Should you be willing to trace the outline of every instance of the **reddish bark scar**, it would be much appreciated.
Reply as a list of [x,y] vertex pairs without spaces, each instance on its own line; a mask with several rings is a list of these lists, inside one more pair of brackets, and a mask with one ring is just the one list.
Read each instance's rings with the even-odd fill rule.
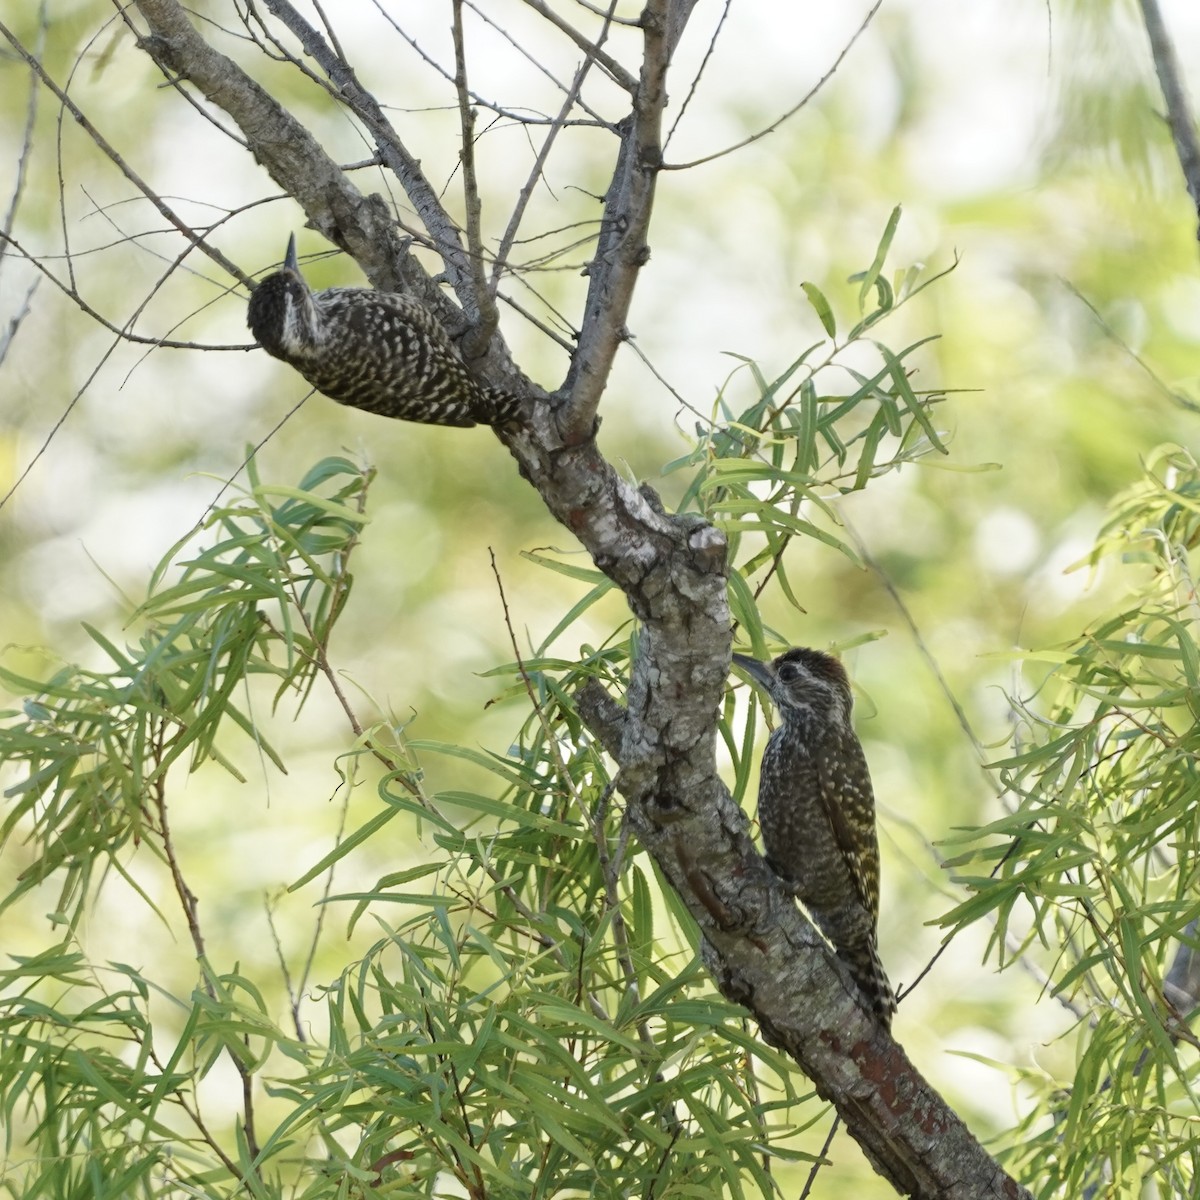
[[948,1127],[944,1114],[923,1097],[919,1079],[915,1078],[913,1069],[898,1046],[892,1044],[881,1053],[876,1051],[870,1042],[862,1041],[849,1048],[849,1057],[856,1065],[862,1078],[873,1085],[877,1094],[890,1112],[897,1116],[908,1116],[927,1135],[934,1137],[944,1134]]

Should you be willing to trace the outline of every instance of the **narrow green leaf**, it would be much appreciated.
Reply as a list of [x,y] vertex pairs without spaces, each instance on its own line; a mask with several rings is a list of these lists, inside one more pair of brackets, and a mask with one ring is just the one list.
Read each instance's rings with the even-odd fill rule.
[[356,527],[367,525],[370,521],[370,515],[355,508],[324,497],[316,493],[280,484],[261,484],[253,489],[253,496],[270,512],[271,508],[266,497],[278,496],[308,504],[328,515]]
[[586,568],[531,551],[520,551],[521,557],[546,569],[576,580],[594,585],[605,584],[611,587],[611,583],[603,573],[591,567]]
[[810,282],[802,282],[801,287],[807,297],[810,304],[816,313],[825,331],[830,338],[836,338],[836,321],[829,302],[817,285]]
[[328,870],[336,863],[374,835],[398,815],[400,805],[392,805],[382,810],[358,828],[339,841],[336,846],[287,888],[288,892],[294,892]]
[[898,204],[891,212],[871,265],[861,278],[858,300],[860,312],[865,312],[866,297],[879,278],[901,217],[902,207]]
[[746,581],[738,570],[734,569],[729,572],[727,579],[731,612],[741,629],[742,633],[751,642],[752,652],[756,657],[767,658],[765,638],[761,621],[754,595]]

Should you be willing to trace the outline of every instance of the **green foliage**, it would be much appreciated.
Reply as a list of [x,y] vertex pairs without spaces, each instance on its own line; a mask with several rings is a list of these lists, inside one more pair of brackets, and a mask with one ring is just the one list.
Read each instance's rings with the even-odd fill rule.
[[[833,500],[864,489],[870,481],[934,454],[949,455],[944,437],[934,422],[944,392],[915,392],[909,380],[912,358],[934,338],[926,336],[897,351],[866,335],[947,271],[920,282],[917,267],[897,272],[893,283],[881,272],[901,215],[898,206],[892,213],[869,269],[855,275],[859,319],[841,339],[830,301],[814,283],[803,284],[804,293],[829,339],[809,346],[779,374],[769,379],[757,363],[737,356],[753,381],[755,397],[748,407],[735,411],[723,388],[707,427],[699,426],[695,451],[667,468],[693,470],[681,507],[694,507],[725,530],[730,540],[730,606],[755,654],[766,657],[768,639],[777,646],[790,644],[787,638],[762,628],[757,601],[772,580],[795,609],[804,611],[787,569],[786,553],[792,545],[810,539],[836,550],[857,567],[864,565],[852,541],[845,536]],[[865,353],[879,364],[869,375],[860,368]]]
[[[825,1111],[810,1093],[798,1094],[795,1066],[758,1041],[739,1009],[720,999],[699,963],[694,926],[632,841],[603,758],[575,711],[573,695],[590,678],[623,692],[637,639],[625,620],[572,659],[551,650],[612,588],[602,574],[539,551],[528,559],[587,588],[526,658],[494,668],[502,702],[526,713],[504,753],[409,736],[393,720],[360,721],[329,662],[329,641],[351,590],[350,560],[365,528],[369,473],[330,457],[292,488],[263,484],[252,465],[245,495],[217,509],[164,559],[132,620],[142,632],[125,648],[92,629],[105,666],[65,668],[46,681],[4,673],[3,682],[29,699],[0,726],[0,752],[14,777],[1,833],[10,847],[23,838],[30,861],[3,904],[13,909],[58,882],[53,941],[10,968],[0,984],[0,1084],[13,1154],[4,1183],[12,1196],[280,1196],[431,1195],[453,1185],[475,1195],[773,1195],[772,1160],[803,1158],[793,1135]],[[946,446],[932,419],[937,397],[913,392],[907,366],[923,340],[895,352],[865,336],[918,289],[915,274],[881,275],[898,212],[859,284],[859,303],[875,303],[840,340],[832,305],[813,284],[805,291],[829,337],[772,380],[745,360],[759,396],[736,415],[721,398],[719,428],[704,432],[691,456],[688,503],[729,530],[738,562],[729,579],[734,609],[759,653],[774,636],[758,617],[757,597],[774,577],[795,604],[784,568],[786,551],[805,542],[855,558],[831,501]],[[325,852],[298,868],[291,892],[323,880],[322,912],[343,912],[350,935],[372,922],[382,935],[359,956],[343,954],[324,986],[260,962],[241,965],[206,931],[171,820],[185,778],[213,768],[242,783],[236,748],[247,739],[262,768],[285,766],[257,706],[305,708],[318,681],[328,685],[356,737],[338,769],[346,785],[374,778],[378,802]],[[89,958],[85,918],[115,877],[193,949],[198,973],[182,992],[150,968]],[[757,722],[740,716],[731,692],[718,725],[743,800],[758,758]],[[378,849],[392,861],[398,827],[416,828],[433,851],[364,877],[363,853]],[[424,769],[438,760],[454,784],[431,792]],[[868,343],[880,365],[867,375],[853,366]],[[840,393],[824,384],[839,368],[851,381]],[[335,868],[354,881],[335,891]],[[317,917],[310,966],[325,923]]]
[[1200,1159],[1195,1132],[1199,1081],[1188,1027],[1196,989],[1183,986],[1198,943],[1200,848],[1200,683],[1197,610],[1190,557],[1200,542],[1200,469],[1189,453],[1168,446],[1151,456],[1143,481],[1117,498],[1088,565],[1119,570],[1131,589],[1121,606],[1060,651],[1029,656],[1050,667],[1034,698],[1016,703],[1015,752],[991,765],[1006,789],[1007,815],[959,839],[973,845],[949,864],[974,894],[944,917],[943,924],[956,931],[986,916],[995,923],[990,950],[1004,967],[1039,946],[1048,964],[1049,988],[1076,1012],[1081,1023],[1077,1072],[1074,1081],[1038,1080],[1038,1115],[1017,1132],[1009,1152],[1011,1168],[1047,1195],[1078,1195],[1110,1173],[1104,1196],[1140,1196],[1151,1179],[1168,1195],[1193,1195]]
[[[324,459],[293,487],[263,484],[252,464],[247,487],[163,558],[125,646],[90,628],[101,666],[66,666],[43,680],[0,667],[3,684],[27,699],[0,724],[7,802],[0,837],[26,859],[0,910],[17,914],[55,887],[48,938],[35,953],[12,956],[0,978],[0,1081],[9,1164],[1,1181],[13,1197],[433,1195],[451,1185],[474,1194],[772,1195],[772,1160],[803,1158],[794,1136],[824,1112],[787,1061],[763,1045],[702,972],[692,925],[631,840],[604,760],[582,724],[572,698],[587,679],[623,692],[637,636],[624,620],[570,658],[553,649],[612,589],[603,574],[540,551],[525,557],[586,589],[526,657],[493,668],[498,702],[525,713],[504,753],[408,735],[393,719],[360,720],[328,655],[351,589],[350,561],[366,528],[369,475],[341,457]],[[1002,817],[967,835],[952,868],[972,894],[943,919],[952,935],[987,920],[998,963],[1043,961],[1049,987],[1079,1015],[1077,1069],[1070,1080],[1025,1071],[1032,1106],[1005,1143],[1012,1171],[1046,1195],[1078,1195],[1109,1178],[1107,1195],[1133,1195],[1146,1180],[1183,1195],[1196,1179],[1194,1071],[1180,1047],[1191,1040],[1167,969],[1196,938],[1199,672],[1190,553],[1200,541],[1200,467],[1176,447],[1152,458],[1144,482],[1117,499],[1089,565],[1133,584],[1128,599],[1067,648],[1027,656],[1046,672],[1035,696],[1014,703],[1019,725],[1013,752],[993,765],[1011,804]],[[915,392],[908,374],[925,337],[894,351],[874,336],[881,323],[924,286],[916,271],[882,274],[896,213],[869,268],[855,276],[859,316],[842,337],[833,299],[811,283],[803,290],[827,338],[776,373],[742,359],[755,396],[739,405],[728,384],[689,456],[685,505],[723,525],[731,539],[730,602],[743,637],[762,656],[782,641],[758,610],[769,584],[798,609],[788,563],[814,549],[859,564],[858,546],[841,525],[836,501],[888,473],[946,458],[946,437],[935,421],[944,394]],[[324,887],[305,970],[241,961],[207,932],[171,821],[183,782],[204,771],[243,784],[239,750],[284,770],[262,710],[305,709],[318,685],[334,698],[355,738],[337,766],[346,786],[372,780],[377,802],[293,874],[290,890]],[[187,988],[149,967],[89,956],[86,918],[116,885],[192,947],[196,974]],[[759,753],[755,700],[741,713],[731,690],[717,724],[737,799],[746,801]],[[350,935],[373,926],[374,944],[341,956],[323,985],[309,977],[328,914],[337,911]],[[418,829],[429,852],[392,864],[398,828]],[[374,850],[390,863],[372,882],[361,863]],[[425,771],[436,762],[453,784],[432,792]]]
[[[12,908],[49,880],[61,880],[54,940],[0,975],[0,1084],[10,1151],[3,1187],[14,1197],[304,1195],[433,1194],[451,1177],[478,1195],[558,1194],[566,1188],[615,1197],[652,1184],[659,1195],[770,1193],[764,1148],[794,1127],[791,1067],[747,1032],[740,1011],[716,996],[689,944],[674,935],[657,880],[636,860],[601,757],[584,733],[570,697],[583,677],[614,678],[627,667],[628,638],[569,663],[543,656],[502,670],[531,713],[507,754],[405,739],[387,723],[362,731],[346,777],[369,755],[382,764],[378,810],[294,883],[329,874],[400,815],[416,813],[439,851],[432,861],[388,873],[370,886],[325,898],[348,911],[350,929],[368,913],[385,936],[314,996],[259,965],[218,967],[170,824],[181,776],[214,766],[241,778],[224,746],[248,734],[263,757],[278,762],[251,705],[265,684],[273,703],[305,702],[317,677],[331,678],[327,642],[351,587],[349,562],[363,525],[368,476],[343,459],[324,459],[294,488],[252,485],[170,554],[135,618],[144,628],[135,645],[119,648],[95,631],[105,669],[65,668],[44,682],[4,675],[31,697],[0,726],[0,751],[14,776],[2,835],[31,849],[29,864],[3,903]],[[115,872],[150,906],[161,882],[179,904],[159,916],[192,943],[199,970],[191,992],[177,993],[148,969],[88,959],[84,919]],[[419,757],[445,755],[487,772],[494,790],[425,792]],[[217,1065],[237,1076],[245,1108],[235,1128],[206,1112]],[[608,586],[592,572],[583,612]],[[149,854],[163,877],[143,887]]]
[[[377,523],[372,565],[358,561],[360,621],[341,621],[335,671],[327,645],[344,606],[366,479],[332,459],[291,496],[258,487],[169,557],[129,634],[96,617],[83,663],[41,674],[18,651],[0,684],[26,699],[0,723],[1,865],[0,1193],[17,1196],[376,1195],[455,1192],[474,1169],[494,1188],[553,1190],[596,1166],[579,1190],[703,1191],[758,1191],[753,1125],[782,1158],[820,1105],[795,1106],[783,1074],[694,972],[686,925],[623,835],[603,764],[583,737],[569,697],[584,676],[623,685],[633,638],[618,621],[595,632],[608,580],[542,553],[525,557],[586,586],[524,663],[495,668],[501,700],[531,714],[506,752],[409,739],[388,714],[359,721],[341,689],[418,638],[469,589],[481,496],[505,515],[504,550],[535,543],[536,502],[501,457],[463,473],[463,442],[310,402],[267,452],[300,463],[367,435],[380,461],[404,463],[379,513],[437,568],[397,581],[395,541]],[[741,360],[680,468],[688,503],[728,528],[735,556],[728,586],[741,637],[760,655],[791,636],[829,636],[893,624],[898,593],[971,720],[986,721],[997,644],[1059,642],[1082,623],[1046,583],[1057,551],[1129,475],[1148,445],[1194,438],[1194,416],[1160,402],[1142,372],[1162,372],[1164,395],[1195,388],[1194,232],[1133,6],[1073,0],[1029,40],[985,27],[980,47],[892,12],[870,71],[892,103],[888,131],[858,72],[839,73],[792,126],[705,167],[703,205],[684,187],[660,190],[654,273],[678,251],[693,307],[642,291],[653,325],[694,331],[694,313],[726,312],[730,280],[755,275],[753,320],[773,354],[799,288],[828,342],[777,353],[782,369]],[[990,934],[993,960],[1030,969],[1073,1011],[1075,1041],[1042,1046],[1046,1017],[1020,972],[933,977],[903,1007],[899,1034],[980,1133],[1006,1120],[943,1055],[955,1039],[1000,1038],[1023,1115],[1006,1137],[1010,1166],[1043,1196],[1190,1195],[1196,1186],[1194,1048],[1168,1004],[1179,947],[1193,938],[1195,646],[1190,584],[1195,470],[1176,449],[1116,505],[1094,563],[1135,587],[1079,638],[1022,657],[1037,685],[1013,701],[1019,730],[997,770],[1010,811],[955,843],[954,871],[972,893],[946,920],[950,934]],[[23,326],[5,375],[6,488],[44,425],[70,411],[70,423],[4,515],[0,609],[6,640],[70,639],[46,598],[82,584],[53,539],[107,546],[158,534],[144,498],[233,456],[268,406],[216,406],[208,370],[200,403],[175,403],[168,357],[134,347],[107,386],[96,378],[92,318],[62,303]],[[191,814],[216,792],[244,795],[286,761],[292,793],[315,791],[266,709],[327,723],[313,747],[370,810],[345,808],[348,831],[280,868],[300,898],[340,885],[321,909],[380,942],[368,949],[312,932],[314,967],[298,973],[234,946],[228,924],[249,921],[243,892],[218,911],[240,862],[180,864],[210,844],[223,854],[234,832]],[[897,635],[861,663],[882,704],[884,850],[894,926],[884,957],[918,954],[921,921],[949,890],[917,864],[930,831],[975,820],[983,796],[957,724],[938,712],[926,667]],[[66,153],[33,158],[17,235],[34,252],[86,251],[62,269],[112,322],[135,312],[151,337],[194,306],[190,286],[142,313],[161,273],[143,238],[161,219],[118,183],[84,129],[66,122]],[[862,231],[900,193],[919,215],[917,253],[963,248],[968,268],[935,295],[944,341],[919,351],[942,379],[980,387],[977,402],[952,406],[957,453],[1004,460],[1005,474],[977,480],[928,473],[886,513],[855,518],[881,575],[859,577],[862,546],[840,521],[838,497],[915,462],[958,470],[938,450],[951,419],[941,393],[908,390],[918,335],[871,343],[918,288],[917,269],[884,272],[896,218],[846,295]],[[131,98],[124,27],[90,38],[112,10],[85,2],[49,22],[44,61],[109,135],[127,127]],[[117,895],[126,912],[154,913],[188,956],[186,982],[139,944],[110,964],[94,951],[101,900]],[[290,217],[238,191],[223,246],[248,268],[265,265]],[[758,753],[756,709],[729,692],[718,725],[735,794],[748,805]],[[1005,509],[1027,518],[1039,548],[1009,573],[973,542],[980,523]],[[558,1123],[588,1156],[548,1132],[532,1174],[505,1180],[470,1156],[531,1167],[527,1104],[552,1094]],[[657,464],[647,422],[606,418],[605,448],[647,477]],[[167,106],[140,105],[147,144],[201,145]],[[1012,142],[1039,87],[1054,100],[1015,172]],[[278,63],[269,86],[300,113],[324,95]],[[555,225],[589,218],[595,186],[554,194]],[[738,93],[756,128],[776,119],[777,86]],[[697,1086],[668,1108],[642,1028],[665,1047],[661,1078]],[[1006,115],[1004,137],[981,140],[972,95]],[[637,1024],[644,996],[663,992],[662,971],[683,980],[670,1005]],[[793,86],[796,58],[786,38],[762,78]],[[457,139],[446,124],[426,144],[452,179]],[[242,315],[223,328],[193,319],[189,337],[240,342]],[[875,1179],[832,1184],[827,1170],[813,1194],[878,1195]],[[12,130],[26,120],[23,73],[8,71]],[[538,289],[564,313],[567,278],[542,271]],[[459,725],[470,704],[465,686],[439,698]],[[43,102],[36,117],[52,148],[61,112]],[[624,1075],[656,1093],[642,1106],[612,1081]],[[590,617],[578,656],[552,645]],[[356,131],[341,124],[340,158],[361,159]],[[451,774],[453,791],[427,792],[424,767]],[[59,560],[31,585],[29,549]],[[35,6],[13,6],[20,33],[32,42]],[[223,385],[245,392],[241,352]],[[303,821],[276,806],[266,819],[286,829]],[[345,283],[345,265],[330,262],[316,278]],[[1012,1070],[1028,1042],[1039,1066]]]
[[[95,628],[87,630],[110,664],[100,671],[68,665],[46,681],[32,681],[0,667],[0,680],[13,691],[37,693],[25,703],[24,717],[0,729],[0,761],[24,768],[24,777],[5,792],[13,802],[0,828],[0,845],[20,831],[38,850],[12,894],[0,901],[0,911],[58,871],[64,879],[55,918],[75,930],[89,901],[97,869],[107,863],[121,870],[117,852],[147,835],[166,837],[163,822],[167,772],[179,762],[193,772],[211,758],[236,777],[242,777],[216,744],[218,731],[233,726],[252,739],[260,752],[279,765],[279,758],[237,700],[248,677],[262,674],[277,682],[276,697],[307,690],[321,662],[326,639],[350,588],[345,562],[365,521],[361,511],[368,479],[344,459],[321,462],[296,489],[266,489],[251,475],[251,492],[245,504],[215,512],[211,518],[212,544],[179,563],[176,583],[164,582],[190,537],[167,557],[154,579],[157,589],[133,617],[147,626],[137,646],[120,649]],[[326,483],[335,484],[331,498],[313,490]],[[283,504],[270,505],[270,495],[283,492]]]

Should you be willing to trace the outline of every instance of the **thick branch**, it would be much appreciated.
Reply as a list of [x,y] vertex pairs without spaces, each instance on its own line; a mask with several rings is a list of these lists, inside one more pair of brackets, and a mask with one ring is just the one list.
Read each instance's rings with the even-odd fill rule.
[[593,435],[596,413],[619,346],[628,335],[626,324],[638,272],[649,257],[648,233],[658,172],[662,163],[661,134],[663,111],[667,103],[666,80],[671,51],[681,35],[690,6],[673,4],[671,0],[650,0],[643,13],[644,51],[642,68],[631,115],[620,123],[621,141],[614,173],[606,195],[596,253],[589,269],[590,283],[579,343],[564,385],[567,399],[559,415],[563,438],[569,445]]
[[984,1151],[949,1105],[918,1072],[891,1036],[858,1007],[851,984],[818,935],[761,861],[747,834],[747,821],[716,772],[714,725],[728,670],[731,626],[725,591],[725,538],[696,516],[665,516],[653,497],[620,479],[591,443],[555,449],[552,416],[542,410],[543,427],[501,434],[555,516],[578,537],[599,567],[623,588],[642,629],[625,708],[594,687],[580,693],[580,711],[618,766],[617,786],[627,800],[634,831],[691,911],[705,939],[707,965],[726,996],[750,1009],[768,1039],[795,1058],[822,1095],[834,1104],[873,1165],[901,1192],[930,1200],[976,1200],[981,1197],[1028,1197]]
[[[245,282],[245,275],[219,251],[194,233],[190,225],[175,214],[168,204],[126,163],[124,159],[45,70],[40,60],[34,57],[5,25],[0,21],[0,33],[31,68],[35,75],[55,96],[66,110],[85,131],[95,146],[103,152],[177,230],[196,247],[233,276]],[[6,228],[4,239],[6,245],[12,241]]]
[[628,747],[655,743],[645,724],[659,725],[672,705],[656,690],[654,706],[639,721],[622,709],[596,684],[579,694],[579,710],[619,764],[618,786],[629,801],[629,814],[639,838],[686,903],[704,935],[706,964],[725,996],[749,1009],[767,1039],[797,1060],[821,1096],[832,1103],[874,1167],[903,1194],[940,1200],[1030,1196],[985,1153],[954,1111],[916,1069],[890,1034],[859,1008],[849,980],[813,928],[756,853],[746,831],[746,820],[713,770],[711,739],[696,747],[686,761],[657,755],[651,768],[646,761],[627,757]]
[[227,112],[243,131],[256,159],[282,189],[295,198],[318,231],[357,260],[375,286],[387,290],[402,290],[397,263],[403,254],[390,215],[381,201],[367,199],[353,186],[308,130],[235,63],[215,50],[199,35],[176,0],[137,0],[137,7],[154,35],[142,44],[166,73],[189,78],[207,99]]

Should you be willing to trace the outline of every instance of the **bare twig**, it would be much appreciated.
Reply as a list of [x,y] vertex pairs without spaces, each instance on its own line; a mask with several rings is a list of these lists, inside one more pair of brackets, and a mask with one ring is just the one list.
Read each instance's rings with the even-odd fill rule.
[[[246,351],[254,348],[252,343],[237,343],[227,344],[180,341],[158,336],[134,334],[127,325],[119,326],[103,315],[85,300],[74,283],[65,283],[50,271],[43,258],[31,252],[15,238],[0,235],[0,243],[9,245],[20,254],[37,270],[65,295],[73,301],[87,316],[109,331],[117,335],[120,340],[153,347],[198,350]],[[129,320],[134,320],[146,306],[144,301]],[[175,260],[177,266],[181,259]]]
[[581,33],[562,17],[544,0],[523,0],[526,5],[567,36],[584,54],[586,58],[595,61],[618,85],[631,94],[635,94],[639,82],[622,65],[601,49],[608,27],[612,20],[611,10],[605,17],[604,33],[598,41],[594,42]]
[[405,146],[374,96],[360,85],[352,69],[318,32],[287,0],[266,0],[267,7],[300,41],[305,50],[318,64],[334,86],[330,93],[347,105],[366,126],[374,138],[381,158],[396,176],[432,239],[433,246],[443,261],[449,281],[471,324],[477,323],[469,252],[462,244],[457,225],[450,216],[422,171],[419,163]]
[[[0,364],[3,364],[11,345],[20,326],[30,312],[32,298],[36,291],[40,280],[36,278],[30,285],[24,297],[15,314],[8,320],[7,327],[0,337]],[[0,248],[7,243],[0,239]]]
[[516,237],[521,221],[538,182],[542,177],[551,150],[559,133],[565,126],[567,118],[575,104],[585,79],[593,63],[594,58],[586,58],[577,71],[557,117],[552,124],[538,153],[529,175],[520,192],[512,214],[500,242],[493,267],[491,282],[491,294],[495,295],[502,274],[506,267],[508,256]]
[[470,360],[483,356],[498,324],[498,314],[493,293],[487,285],[481,229],[482,206],[475,166],[475,113],[471,106],[468,87],[465,41],[462,16],[463,0],[452,0],[452,30],[455,58],[455,88],[458,102],[460,125],[460,162],[462,167],[469,273],[472,285],[472,300],[478,318],[462,341],[464,356]]
[[[467,0],[468,5],[477,17],[517,50],[525,60],[564,92],[568,90],[538,58],[523,46],[501,25],[491,18],[486,10]],[[517,124],[527,126],[553,124],[554,118],[544,115],[511,109],[472,91],[470,95],[473,103]],[[453,76],[411,36],[379,0],[373,0],[380,14],[423,62],[448,82],[452,82]],[[611,123],[580,99],[576,105],[588,115],[588,119],[573,120],[570,124],[588,127],[611,128]]]
[[314,7],[321,19],[334,51],[343,62],[347,61],[335,31],[319,0],[313,0]]
[[228,476],[193,528],[197,530],[202,528],[210,513],[214,510],[222,495],[232,486],[233,482],[246,468],[258,453],[307,401],[315,392],[309,389],[264,436],[259,442],[252,445],[245,457],[232,474]]
[[[90,308],[78,293],[73,284],[69,286],[62,283],[35,257],[28,254],[13,238],[4,239],[27,258],[31,263],[100,324],[113,331],[116,336],[53,425],[30,460],[21,471],[5,494],[0,499],[0,510],[6,505],[43,456],[65,422],[91,384],[122,341],[142,341],[156,346],[177,345],[186,348],[204,348],[192,343],[169,343],[161,339],[135,337],[124,328],[117,328]],[[134,321],[149,301],[150,295],[140,303],[128,323]],[[245,346],[211,348],[234,349],[249,349]],[[168,277],[174,269],[175,264],[166,272]],[[189,247],[183,251],[184,256],[190,251]]]
[[877,0],[858,28],[843,48],[829,69],[813,87],[794,105],[769,125],[744,139],[719,151],[685,163],[663,163],[662,170],[685,170],[711,162],[744,148],[777,130],[817,95],[837,71],[848,54],[866,30],[881,7],[884,0]]
[[[166,792],[166,774],[162,768],[165,755],[165,721],[156,719],[151,734],[155,771],[149,786],[158,819],[158,832],[164,857],[183,911],[195,954],[199,964],[203,989],[213,1001],[218,1001],[218,994],[206,961],[205,944],[199,920],[198,899],[185,880],[171,833]],[[229,1058],[241,1080],[243,1100],[242,1130],[252,1159],[258,1158],[259,1149],[255,1128],[253,1104],[253,1072],[239,1055],[228,1050]]]
[[634,28],[639,27],[639,20],[630,18],[623,18],[611,16],[611,11],[592,4],[585,0],[574,0],[577,5],[587,11],[602,17],[610,17],[614,24],[622,25]]
[[1197,140],[1194,121],[1172,41],[1159,7],[1158,0],[1139,0],[1154,62],[1165,102],[1167,120],[1188,191],[1200,217],[1200,145]]
[[[0,264],[2,264],[24,189],[29,159],[32,151],[39,87],[39,77],[36,71],[31,71],[29,96],[26,105],[26,117],[21,148],[18,156],[16,178],[9,204],[0,232]],[[47,25],[47,0],[42,0],[39,6],[37,39],[32,54],[36,61],[40,62],[43,54]],[[9,341],[15,329],[15,324],[10,330]]]
[[828,1153],[839,1128],[841,1120],[840,1115],[835,1113],[834,1118],[822,1147],[808,1174],[804,1187],[799,1196],[799,1200],[808,1200],[820,1169],[829,1162]]
[[0,33],[27,63],[47,88],[85,131],[94,143],[188,241],[248,288],[253,286],[252,280],[221,252],[196,235],[190,225],[177,216],[167,203],[126,163],[124,159],[49,75],[36,59],[1,21]]
[[1099,327],[1145,374],[1153,385],[1167,398],[1187,411],[1193,413],[1200,413],[1200,404],[1168,385],[1157,373],[1154,368],[1123,339],[1106,319],[1094,303],[1077,288],[1072,282],[1064,277],[1059,276],[1059,282],[1087,308]]
[[664,150],[672,139],[697,92],[701,80],[714,52],[732,6],[732,0],[725,0],[720,17],[710,39],[704,55],[690,83],[688,91],[677,111],[664,141]]

